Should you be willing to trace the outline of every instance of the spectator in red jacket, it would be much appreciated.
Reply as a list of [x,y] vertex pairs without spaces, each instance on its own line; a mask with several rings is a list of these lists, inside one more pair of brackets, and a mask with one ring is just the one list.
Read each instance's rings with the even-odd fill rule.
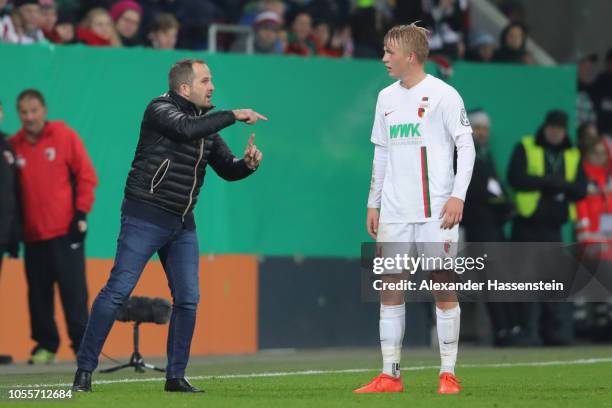
[[583,249],[587,258],[604,259],[612,260],[612,178],[610,174],[608,152],[602,140],[593,144],[587,145],[584,153],[583,168],[588,179],[587,196],[576,204],[578,216],[576,227],[576,233],[578,242],[583,245]]
[[109,46],[118,47],[122,46],[121,42],[117,33],[115,30],[111,16],[104,8],[94,8],[88,12],[77,31],[77,40],[91,46]]
[[53,361],[59,345],[59,337],[54,318],[54,283],[58,284],[73,350],[77,352],[88,320],[87,292],[85,274],[84,240],[87,229],[86,215],[91,211],[97,179],[92,163],[81,140],[75,131],[60,121],[47,121],[47,108],[43,95],[37,90],[30,89],[22,91],[17,99],[17,109],[23,127],[9,141],[15,153],[21,193],[21,211],[23,215],[25,250],[25,260],[32,338],[36,343],[31,359],[31,363],[48,363]]

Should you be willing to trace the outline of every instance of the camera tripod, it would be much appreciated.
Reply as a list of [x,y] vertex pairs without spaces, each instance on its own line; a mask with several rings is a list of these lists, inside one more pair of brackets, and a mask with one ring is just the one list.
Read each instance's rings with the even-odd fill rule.
[[135,371],[140,373],[144,373],[145,369],[149,369],[161,372],[165,372],[166,370],[145,362],[142,356],[139,352],[139,326],[142,322],[134,322],[133,337],[134,350],[132,354],[128,363],[105,369],[98,371],[101,373],[108,373],[120,370],[126,368],[134,367]]

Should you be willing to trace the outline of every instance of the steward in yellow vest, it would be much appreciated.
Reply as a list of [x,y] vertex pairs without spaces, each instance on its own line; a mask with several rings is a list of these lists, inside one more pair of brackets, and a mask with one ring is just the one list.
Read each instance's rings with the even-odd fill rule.
[[577,148],[572,146],[567,133],[567,115],[561,111],[549,112],[543,125],[536,133],[536,137],[526,136],[515,147],[508,170],[508,180],[515,193],[517,215],[513,223],[512,240],[523,242],[561,242],[561,226],[569,220],[576,220],[575,203],[585,197],[587,182],[580,161],[580,154]]
[[[586,197],[587,181],[581,164],[579,151],[571,145],[567,131],[567,115],[561,111],[550,111],[535,137],[524,137],[515,147],[508,170],[508,180],[515,193],[517,216],[513,219],[511,240],[517,242],[562,242],[561,226],[575,216],[574,203]],[[521,302],[515,304],[516,314],[519,318],[518,331],[522,346],[549,345],[568,345],[574,341],[573,317],[573,304],[568,302]],[[539,261],[554,259],[555,251],[550,245],[539,247],[532,245],[521,254],[534,268],[532,277],[537,279],[539,273],[556,272],[556,267]],[[568,278],[565,273],[561,272],[560,279]],[[542,271],[538,270],[538,265],[545,265]]]

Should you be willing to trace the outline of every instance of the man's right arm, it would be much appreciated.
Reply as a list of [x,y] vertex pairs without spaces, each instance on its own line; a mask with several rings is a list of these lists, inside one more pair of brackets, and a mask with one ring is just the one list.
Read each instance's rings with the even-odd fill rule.
[[383,108],[380,93],[377,99],[370,141],[375,145],[373,164],[372,167],[372,175],[368,200],[367,208],[375,208],[379,209],[381,205],[381,198],[383,185],[388,157],[388,143],[383,113]]
[[366,225],[368,234],[374,239],[376,239],[378,230],[379,212],[381,205],[381,198],[388,158],[388,151],[386,131],[381,103],[379,94],[376,106],[372,131],[370,140],[375,146],[371,180],[367,206]]
[[375,208],[379,209],[381,205],[382,190],[386,171],[386,166],[388,158],[388,150],[387,146],[379,145],[375,145],[374,156],[372,168],[372,175],[367,207],[370,208]]
[[231,111],[220,111],[200,116],[189,116],[182,112],[174,104],[164,101],[153,101],[147,108],[143,122],[143,126],[160,132],[165,136],[177,142],[187,142],[200,139],[210,135],[214,134],[236,122],[236,115]]

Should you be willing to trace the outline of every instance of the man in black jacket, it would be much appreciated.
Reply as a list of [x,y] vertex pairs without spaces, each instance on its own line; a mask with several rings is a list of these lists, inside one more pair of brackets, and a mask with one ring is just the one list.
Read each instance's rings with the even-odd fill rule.
[[[5,139],[6,135],[0,131],[0,273],[2,269],[2,258],[6,252],[12,257],[18,257],[20,234],[20,223],[17,184],[17,170],[15,157],[9,144]],[[0,355],[0,364],[7,364],[12,362],[11,357],[6,355]],[[2,123],[3,115],[3,110],[0,102],[0,124]]]
[[208,164],[223,178],[230,181],[244,179],[255,171],[262,159],[262,154],[253,143],[254,135],[250,138],[243,158],[238,161],[217,132],[239,121],[249,124],[268,119],[249,109],[209,113],[213,107],[211,101],[214,88],[209,67],[202,60],[186,59],[173,64],[169,74],[169,92],[151,101],[146,109],[141,123],[140,136],[132,166],[127,179],[121,217],[121,226],[115,263],[106,286],[101,290],[92,307],[90,318],[77,357],[78,369],[75,375],[73,391],[91,391],[91,372],[97,367],[99,355],[119,309],[133,290],[148,260],[157,252],[167,276],[173,300],[167,347],[168,355],[165,391],[200,392],[184,378],[199,299],[198,272],[199,250],[195,228],[193,212]]
[[[497,243],[505,241],[504,230],[504,225],[511,217],[513,206],[500,178],[499,178],[489,145],[490,131],[490,118],[484,110],[477,109],[469,112],[469,120],[472,126],[476,156],[472,178],[467,193],[462,224],[465,230],[466,243]],[[516,308],[504,302],[495,302],[491,301],[486,304],[491,323],[495,346],[513,345],[515,332],[518,328],[519,320],[516,314]],[[483,248],[480,244],[473,248]],[[476,256],[481,256],[480,252]]]
[[467,115],[472,126],[476,156],[472,178],[467,193],[462,224],[465,229],[467,242],[504,242],[504,237],[503,227],[505,222],[509,220],[513,206],[503,185],[497,173],[496,166],[489,147],[490,127],[490,118],[484,110],[473,110]]

